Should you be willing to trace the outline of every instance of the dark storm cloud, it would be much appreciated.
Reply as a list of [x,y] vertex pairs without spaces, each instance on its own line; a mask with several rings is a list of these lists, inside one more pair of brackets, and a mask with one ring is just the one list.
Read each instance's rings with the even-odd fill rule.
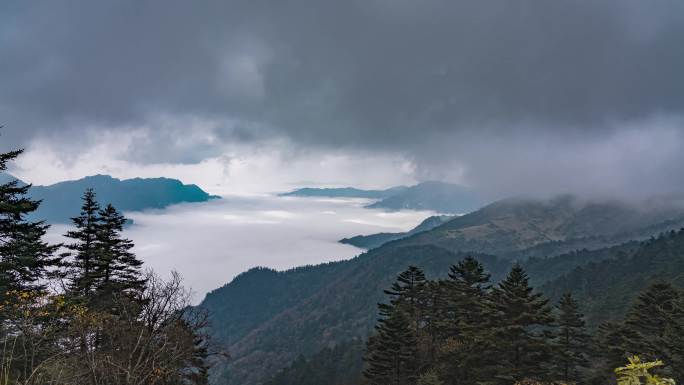
[[[144,126],[151,140],[168,141],[169,132],[155,126],[157,116],[189,116],[209,122],[214,139],[176,148],[186,155],[172,156],[175,146],[146,146],[131,150],[132,159],[145,162],[165,160],[192,161],[215,152],[209,148],[222,141],[254,141],[280,134],[306,146],[333,146],[399,151],[425,165],[435,165],[435,154],[463,163],[470,174],[495,175],[496,167],[478,166],[471,152],[485,141],[504,152],[514,145],[524,151],[537,151],[525,144],[544,137],[542,146],[561,145],[569,140],[579,149],[589,143],[617,140],[624,126],[644,124],[634,130],[649,135],[651,118],[684,116],[684,4],[681,0],[643,1],[636,0],[558,1],[536,0],[422,0],[275,1],[249,0],[241,1],[131,1],[113,2],[71,1],[31,2],[9,1],[0,6],[0,113],[11,138],[22,139],[51,134],[68,139],[78,137],[83,129],[130,130]],[[548,164],[561,161],[549,153]]]

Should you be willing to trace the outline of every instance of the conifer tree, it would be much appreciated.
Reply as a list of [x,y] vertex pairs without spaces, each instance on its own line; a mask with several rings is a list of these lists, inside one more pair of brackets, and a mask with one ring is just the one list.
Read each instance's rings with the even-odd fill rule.
[[483,322],[484,315],[487,311],[487,299],[488,291],[492,286],[489,284],[490,276],[485,270],[481,263],[471,256],[468,256],[457,264],[450,267],[450,271],[448,275],[452,289],[450,292],[453,303],[453,306],[457,307],[458,317],[457,322],[461,323],[461,328],[465,328],[470,329],[479,325]]
[[96,241],[97,257],[94,264],[94,275],[97,279],[96,289],[99,297],[105,297],[121,293],[130,295],[143,289],[144,283],[140,270],[143,263],[129,250],[134,246],[132,241],[121,236],[126,219],[109,203],[105,208],[99,211],[99,224],[96,235]]
[[505,279],[493,290],[492,296],[494,315],[496,322],[493,332],[492,337],[495,342],[495,349],[492,353],[498,363],[496,370],[492,373],[501,383],[508,383],[526,379],[543,380],[549,377],[549,365],[551,358],[551,347],[547,330],[553,323],[553,318],[548,301],[539,293],[535,293],[523,268],[516,264]]
[[74,242],[65,246],[71,251],[70,255],[73,259],[70,263],[70,289],[72,293],[83,298],[90,298],[95,288],[97,282],[98,234],[101,222],[99,213],[100,207],[96,199],[96,195],[93,189],[87,189],[82,198],[82,205],[80,215],[71,219],[76,229],[68,231],[65,236],[74,240]]
[[420,361],[417,338],[419,323],[419,305],[426,280],[423,271],[414,266],[410,266],[406,271],[400,273],[390,290],[385,290],[386,294],[390,296],[389,304],[378,304],[380,318],[375,328],[376,332],[368,341],[365,359],[367,367],[363,375],[374,385],[394,385],[413,384],[417,378]]
[[417,340],[408,318],[403,311],[395,311],[376,326],[376,334],[369,339],[365,359],[367,367],[364,371],[364,375],[371,385],[414,385],[418,375],[418,363]]
[[474,383],[480,379],[484,368],[489,365],[489,359],[483,352],[487,351],[485,345],[491,342],[486,339],[490,309],[488,294],[490,275],[485,270],[481,263],[469,255],[457,264],[450,267],[449,278],[446,282],[449,309],[446,313],[443,326],[447,335],[440,358],[443,378],[449,383],[469,384]]
[[[59,265],[59,258],[54,255],[59,246],[46,243],[43,238],[47,231],[49,226],[42,221],[31,222],[25,217],[37,210],[41,202],[30,199],[27,195],[32,186],[22,184],[17,180],[13,180],[0,185],[0,303],[10,300],[8,293],[15,292],[40,291],[44,289],[43,279],[49,272],[51,267]],[[7,168],[7,164],[18,157],[24,151],[18,150],[0,154],[0,172],[4,172]]]
[[596,384],[604,384],[613,380],[613,369],[619,366],[624,362],[627,352],[624,347],[626,341],[638,338],[636,334],[627,329],[622,322],[605,322],[599,325],[598,330],[594,338],[591,351],[595,352],[592,358],[593,364],[590,373],[589,383]]
[[670,364],[671,375],[678,380],[684,380],[684,358],[681,354],[682,349],[681,342],[681,336],[684,331],[684,315],[683,296],[681,292],[668,283],[655,283],[640,294],[625,318],[624,327],[632,337],[624,339],[623,351],[638,355],[650,360],[661,359]]
[[[384,290],[384,293],[390,297],[390,307],[400,306],[404,307],[414,321],[418,316],[417,312],[422,290],[426,280],[424,272],[417,267],[412,265],[406,270],[399,274],[396,280],[389,290]],[[381,306],[381,314],[384,309]]]
[[585,322],[583,316],[579,311],[579,306],[577,302],[570,293],[565,293],[562,297],[558,304],[557,329],[555,335],[556,354],[555,361],[555,376],[564,383],[576,383],[581,382],[582,376],[582,370],[589,366],[587,347],[589,346],[590,338],[586,330]]

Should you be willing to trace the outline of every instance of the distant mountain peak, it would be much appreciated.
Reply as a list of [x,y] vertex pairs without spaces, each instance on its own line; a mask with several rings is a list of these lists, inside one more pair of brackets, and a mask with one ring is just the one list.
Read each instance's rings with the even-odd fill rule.
[[141,178],[121,179],[103,174],[96,174],[78,179],[65,181],[45,186],[33,186],[29,193],[32,198],[41,200],[42,204],[37,211],[33,214],[32,219],[46,220],[53,223],[61,223],[68,222],[69,218],[77,214],[81,203],[81,196],[86,189],[93,188],[101,205],[111,203],[121,211],[140,211],[150,209],[160,209],[174,204],[183,203],[202,202],[219,198],[218,196],[210,195],[194,184],[184,184],[176,179],[162,177],[156,178]]

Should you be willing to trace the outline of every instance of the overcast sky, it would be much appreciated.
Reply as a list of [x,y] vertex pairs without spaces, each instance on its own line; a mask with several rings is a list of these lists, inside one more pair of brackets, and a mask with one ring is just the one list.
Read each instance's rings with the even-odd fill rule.
[[575,192],[638,195],[684,190],[684,1],[678,0],[347,0],[99,1],[54,0],[42,2],[5,0],[0,5],[0,117],[3,149],[22,145],[29,151],[14,172],[39,184],[103,171],[119,176],[173,175],[220,192],[270,191],[300,184],[351,184],[373,187],[437,178],[470,185],[491,196],[525,193]]

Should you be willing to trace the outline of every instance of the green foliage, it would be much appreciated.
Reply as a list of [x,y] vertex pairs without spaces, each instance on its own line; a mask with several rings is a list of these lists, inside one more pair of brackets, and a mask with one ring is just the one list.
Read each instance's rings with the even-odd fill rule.
[[123,228],[127,219],[122,215],[110,204],[101,209],[96,199],[95,192],[91,189],[87,189],[83,196],[83,203],[80,215],[72,219],[75,229],[67,232],[65,236],[75,241],[65,246],[72,252],[63,255],[70,258],[68,278],[70,282],[70,290],[78,297],[95,306],[107,307],[112,295],[117,293],[133,295],[143,289],[144,285],[140,270],[142,263],[131,251],[133,242],[122,237]]
[[[27,221],[27,216],[36,211],[41,203],[28,197],[31,186],[22,184],[15,180],[10,180],[0,185],[0,304],[14,300],[6,294],[12,292],[41,292],[45,287],[45,280],[51,269],[59,265],[60,259],[54,255],[59,246],[46,243],[43,238],[50,226],[41,221]],[[6,170],[8,162],[12,161],[22,153],[22,151],[13,151],[0,154],[0,173]]]
[[625,254],[616,254],[611,258],[585,264],[545,284],[541,289],[552,298],[558,299],[566,292],[572,292],[576,298],[580,302],[587,317],[587,324],[591,327],[596,327],[601,323],[622,317],[630,307],[632,300],[641,292],[657,281],[668,282],[677,287],[684,287],[684,260],[679,256],[684,255],[684,230],[668,232],[644,242],[634,252]]
[[91,189],[87,189],[83,195],[80,215],[71,219],[75,228],[66,232],[65,237],[73,239],[74,242],[65,246],[72,252],[68,256],[72,258],[69,275],[70,283],[70,289],[75,293],[84,298],[90,297],[96,284],[96,267],[98,255],[98,248],[97,241],[100,218],[98,214],[100,207],[96,199],[95,192]]
[[443,381],[456,384],[473,384],[483,382],[509,383],[525,379],[547,379],[553,376],[550,366],[553,352],[550,334],[545,330],[551,326],[553,319],[548,301],[530,287],[525,273],[520,266],[514,266],[505,280],[490,291],[489,276],[478,261],[469,256],[451,268],[448,280],[426,281],[421,271],[413,265],[399,275],[391,290],[385,291],[391,298],[390,304],[379,306],[381,316],[374,335],[368,341],[367,367],[364,373],[370,384],[415,384],[417,379],[424,381]]
[[[683,236],[677,235],[673,241],[657,240],[638,242],[661,231],[679,227],[682,223],[680,210],[652,212],[612,202],[585,206],[571,199],[548,201],[506,200],[454,219],[434,229],[386,244],[350,260],[299,268],[284,272],[255,269],[240,276],[230,283],[208,295],[202,306],[212,312],[212,333],[228,345],[234,360],[216,373],[216,381],[232,385],[254,384],[284,368],[301,354],[308,357],[326,348],[354,338],[366,338],[374,329],[377,303],[385,301],[383,290],[389,288],[398,274],[410,265],[420,266],[428,278],[439,280],[446,278],[450,266],[472,253],[491,276],[492,283],[499,282],[512,267],[512,259],[518,260],[529,276],[529,285],[538,287],[554,302],[559,301],[564,293],[572,292],[586,318],[587,328],[592,332],[604,321],[619,320],[629,308],[632,299],[658,276],[681,287]],[[485,336],[479,335],[468,341],[451,335],[449,346],[476,346]],[[427,329],[425,333],[440,340],[447,327],[430,322],[437,330]],[[454,308],[443,309],[438,305],[425,308],[433,315],[455,313]],[[419,345],[419,351],[430,351],[434,344],[427,342]],[[435,356],[454,361],[442,353],[438,346]],[[448,285],[430,285],[436,290],[446,291]],[[484,254],[483,251],[500,252],[500,257]],[[621,360],[625,357],[622,350],[617,356]],[[468,359],[478,354],[462,354]],[[447,297],[436,296],[438,302]]]
[[412,384],[417,377],[420,363],[417,338],[421,324],[420,320],[422,307],[420,303],[422,290],[425,283],[425,277],[423,272],[415,266],[411,266],[400,274],[391,289],[385,292],[391,297],[390,304],[379,304],[379,310],[382,317],[376,327],[376,334],[369,339],[366,356],[367,367],[364,371],[364,375],[372,385],[397,385]]
[[554,376],[565,383],[578,383],[583,381],[583,373],[589,365],[589,352],[587,348],[590,343],[590,336],[587,332],[583,314],[580,313],[578,302],[573,298],[571,293],[565,293],[557,305],[558,312],[556,324],[557,329],[554,335],[555,354],[554,361]]
[[365,344],[361,339],[357,339],[339,344],[332,348],[325,348],[308,359],[300,356],[288,367],[281,371],[263,385],[357,385],[361,380],[361,374],[363,361],[361,358],[363,354]]
[[[4,385],[109,385],[130,384],[207,385],[207,371],[205,359],[209,353],[205,334],[206,323],[204,315],[189,306],[187,293],[181,285],[177,274],[169,281],[162,281],[150,272],[143,280],[140,271],[141,263],[131,251],[132,242],[120,236],[126,219],[110,205],[101,210],[91,189],[85,192],[81,214],[73,219],[75,229],[66,233],[74,242],[66,246],[72,252],[55,257],[58,245],[52,246],[42,240],[48,227],[42,221],[30,222],[25,218],[36,211],[40,202],[26,198],[31,186],[10,180],[0,186],[0,383]],[[7,162],[17,157],[21,151],[0,154],[0,172],[5,170]],[[69,285],[65,291],[61,289],[61,278],[67,276]]]
[[101,299],[107,298],[114,293],[124,293],[133,294],[140,291],[145,285],[140,272],[142,262],[130,250],[134,247],[133,242],[122,237],[122,233],[126,218],[115,209],[112,205],[108,204],[105,208],[99,211],[99,223],[96,236],[97,258],[95,266],[95,276],[98,280],[96,288],[97,295]]
[[642,292],[633,303],[623,322],[612,324],[599,329],[598,342],[598,347],[602,347],[600,351],[596,377],[600,378],[602,373],[617,365],[622,359],[626,353],[639,353],[640,357],[654,361],[661,359],[672,365],[664,369],[664,373],[680,381],[684,380],[684,310],[683,293],[669,284],[663,283],[655,283]]
[[642,362],[639,356],[633,356],[628,358],[629,364],[623,367],[616,368],[615,371],[618,381],[618,385],[675,385],[675,381],[670,378],[664,378],[650,373],[650,369],[661,367],[664,365],[662,361],[658,360],[649,362]]
[[539,379],[545,379],[549,377],[548,366],[551,360],[552,350],[547,332],[554,320],[549,302],[541,293],[536,293],[529,284],[529,279],[521,266],[515,265],[509,274],[491,293],[495,322],[492,335],[495,341],[495,347],[492,353],[497,362],[496,377],[505,377],[504,383],[510,378],[516,381],[530,378]]
[[417,385],[443,385],[444,383],[439,377],[436,371],[434,370],[428,370],[428,371],[421,375],[417,381]]

